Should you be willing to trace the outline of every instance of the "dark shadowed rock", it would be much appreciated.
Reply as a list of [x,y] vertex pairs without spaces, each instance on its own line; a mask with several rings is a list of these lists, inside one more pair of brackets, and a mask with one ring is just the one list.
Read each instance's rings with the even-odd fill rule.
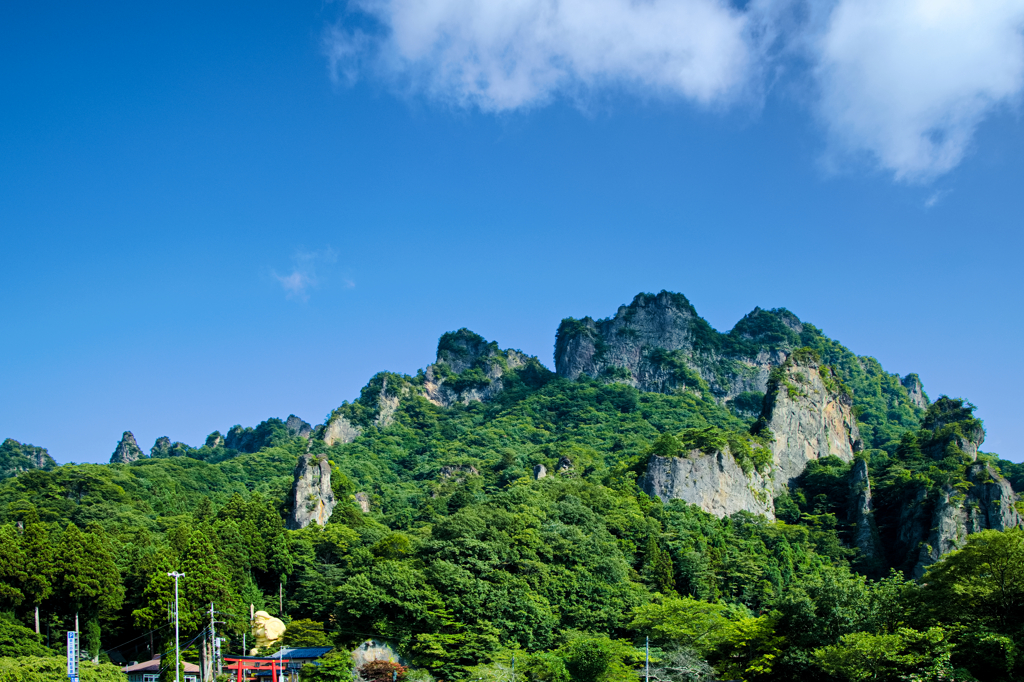
[[874,509],[867,460],[858,458],[854,463],[850,475],[850,502],[847,516],[855,526],[853,543],[860,553],[858,563],[863,570],[875,575],[880,575],[885,564],[884,552],[874,517]]
[[293,414],[286,419],[285,424],[290,436],[295,437],[309,437],[312,432],[312,426],[308,423]]

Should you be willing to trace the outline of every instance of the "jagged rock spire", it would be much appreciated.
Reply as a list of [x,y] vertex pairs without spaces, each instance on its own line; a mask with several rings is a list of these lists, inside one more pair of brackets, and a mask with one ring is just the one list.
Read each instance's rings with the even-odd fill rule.
[[135,461],[144,456],[143,452],[139,446],[133,434],[129,431],[125,431],[110,459],[110,463],[130,463]]
[[317,456],[308,452],[300,457],[294,472],[294,480],[291,498],[291,510],[287,524],[289,529],[299,529],[304,528],[314,522],[323,526],[331,516],[337,503],[331,487],[331,467],[325,455]]

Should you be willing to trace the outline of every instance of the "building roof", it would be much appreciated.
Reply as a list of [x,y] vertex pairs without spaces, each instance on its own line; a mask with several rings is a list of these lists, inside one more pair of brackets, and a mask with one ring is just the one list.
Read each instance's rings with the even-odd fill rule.
[[[161,668],[161,658],[159,656],[149,661],[141,662],[121,668],[124,673],[158,673]],[[185,674],[198,674],[200,670],[199,666],[185,661],[182,661]]]
[[[326,654],[334,648],[327,645],[327,647],[311,647],[289,648],[284,648],[279,652],[282,659],[309,659],[318,658]],[[272,656],[272,658],[277,658],[276,654]]]

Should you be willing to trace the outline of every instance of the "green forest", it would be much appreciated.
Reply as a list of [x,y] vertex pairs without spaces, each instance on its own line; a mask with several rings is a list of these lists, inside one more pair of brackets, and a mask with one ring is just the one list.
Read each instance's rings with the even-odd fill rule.
[[[958,444],[983,428],[969,401],[941,396],[924,409],[911,403],[899,378],[806,325],[799,335],[782,325],[744,336],[795,354],[810,354],[834,370],[832,382],[852,397],[874,492],[884,561],[866,561],[853,546],[849,507],[851,464],[833,456],[812,462],[791,491],[775,500],[777,520],[742,512],[720,519],[695,506],[649,497],[638,483],[649,457],[742,441],[757,468],[762,393],[718,401],[706,384],[665,393],[642,392],[609,376],[566,381],[533,360],[504,372],[502,392],[488,400],[440,407],[421,395],[426,377],[382,373],[372,378],[357,399],[334,410],[362,430],[353,442],[328,445],[316,435],[295,436],[276,417],[229,439],[213,433],[202,448],[176,443],[128,464],[25,465],[39,449],[8,439],[0,448],[0,633],[0,681],[58,679],[65,632],[79,619],[84,649],[99,662],[83,671],[84,680],[116,680],[110,660],[144,660],[173,646],[173,571],[180,571],[182,645],[194,647],[214,603],[225,652],[241,653],[251,604],[287,622],[285,646],[333,645],[336,652],[303,680],[352,680],[348,651],[369,637],[387,640],[406,660],[401,675],[408,680],[507,680],[514,662],[516,679],[540,682],[622,682],[642,676],[647,645],[652,679],[672,682],[715,680],[971,680],[999,682],[1024,679],[1024,530],[979,531],[916,578],[900,546],[900,510],[909,498],[928,504],[944,486],[963,489],[971,459]],[[326,525],[286,530],[295,462],[307,452],[328,459],[337,506]],[[977,458],[1024,490],[1024,467],[981,452]],[[461,391],[486,384],[485,368],[470,368],[449,381]],[[382,393],[399,402],[389,424],[377,421]],[[715,341],[707,353],[735,353],[736,338]],[[355,494],[370,502],[365,513]]]

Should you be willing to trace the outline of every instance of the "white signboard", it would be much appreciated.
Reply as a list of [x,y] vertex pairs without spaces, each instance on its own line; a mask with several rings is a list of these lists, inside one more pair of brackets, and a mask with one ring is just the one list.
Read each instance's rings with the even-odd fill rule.
[[79,644],[76,632],[70,630],[67,634],[67,674],[71,682],[77,682],[79,675]]

